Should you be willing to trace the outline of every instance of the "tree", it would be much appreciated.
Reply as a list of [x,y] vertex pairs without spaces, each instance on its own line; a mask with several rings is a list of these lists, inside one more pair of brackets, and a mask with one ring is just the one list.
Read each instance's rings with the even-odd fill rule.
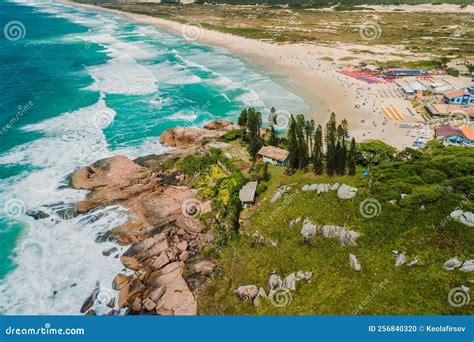
[[314,146],[312,155],[313,171],[317,174],[321,174],[323,173],[324,163],[323,144],[322,129],[321,125],[318,125],[315,132],[314,137]]
[[469,75],[473,75],[474,71],[474,63],[466,61],[465,64],[465,65],[468,70]]
[[333,175],[336,169],[336,120],[335,115],[336,114],[332,113],[328,122],[326,125],[325,139],[326,145],[326,171],[328,175]]
[[347,127],[343,126],[348,124],[344,119],[341,124],[337,126],[337,137],[336,148],[335,155],[336,153],[335,162],[335,170],[337,174],[341,175],[345,174],[347,153],[346,141],[346,137],[348,133]]
[[255,161],[256,160],[258,151],[260,150],[263,145],[261,139],[258,137],[250,137],[248,148],[249,153],[252,160],[253,161]]
[[348,154],[348,174],[352,176],[354,176],[356,173],[356,153],[357,155],[356,147],[356,143],[354,138],[352,138]]
[[291,116],[291,120],[288,132],[288,146],[289,156],[288,158],[289,162],[288,166],[292,169],[297,169],[299,165],[299,161],[298,144],[296,133],[296,128],[297,124],[292,114]]
[[312,154],[314,146],[313,145],[313,141],[315,130],[315,122],[312,118],[311,120],[306,121],[304,129],[305,129],[306,143],[308,147],[308,150],[310,157]]
[[274,126],[273,122],[270,122],[270,127],[269,144],[272,146],[277,146],[278,144],[278,139]]
[[262,122],[261,113],[256,111],[255,108],[250,108],[248,109],[247,114],[247,128],[249,132],[249,134],[251,138],[258,137],[260,136],[260,129]]
[[365,166],[373,165],[377,165],[385,163],[392,161],[395,157],[397,152],[396,148],[387,144],[382,141],[378,140],[372,140],[370,141],[366,141],[358,144],[357,148],[356,161],[361,164]]
[[261,117],[261,113],[255,110],[255,108],[249,108],[247,112],[247,124],[249,140],[248,150],[252,160],[255,161],[256,159],[258,150],[262,147],[263,144],[260,135],[260,129],[262,121]]
[[446,69],[448,64],[451,60],[451,58],[446,56],[441,56],[439,59],[438,63],[439,63],[441,69]]
[[245,109],[241,111],[241,112],[238,119],[238,124],[241,128],[241,138],[243,141],[246,134],[246,130],[248,117],[247,109]]
[[296,134],[298,149],[298,155],[299,153],[298,162],[298,169],[304,168],[308,165],[309,161],[308,150],[308,146],[306,142],[304,131],[305,129],[306,121],[303,114],[299,114],[296,118]]

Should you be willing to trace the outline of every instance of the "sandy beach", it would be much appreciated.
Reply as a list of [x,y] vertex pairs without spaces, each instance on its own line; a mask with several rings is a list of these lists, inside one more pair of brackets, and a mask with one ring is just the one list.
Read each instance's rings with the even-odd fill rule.
[[412,116],[408,109],[412,105],[397,92],[397,86],[390,84],[370,84],[348,77],[337,72],[342,66],[319,58],[321,47],[309,44],[283,44],[279,45],[241,37],[205,29],[192,23],[184,24],[149,16],[102,8],[97,6],[73,3],[68,4],[112,13],[139,23],[155,25],[172,33],[180,35],[193,42],[223,48],[233,54],[247,59],[264,69],[286,76],[293,81],[285,84],[292,92],[302,97],[311,109],[309,116],[313,117],[317,123],[325,124],[331,112],[335,112],[338,120],[347,119],[351,131],[358,141],[370,139],[381,139],[390,144],[399,148],[410,146],[414,139],[406,135],[406,129],[398,127],[401,121],[388,120],[381,110],[382,106],[395,105],[405,116],[404,124],[419,124],[424,122],[420,115]]

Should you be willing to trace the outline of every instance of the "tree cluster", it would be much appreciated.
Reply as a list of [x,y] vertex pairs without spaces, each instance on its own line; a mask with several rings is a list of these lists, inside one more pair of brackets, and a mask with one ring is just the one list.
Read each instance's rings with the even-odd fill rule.
[[332,113],[324,131],[321,125],[316,126],[314,120],[306,120],[303,115],[291,116],[291,120],[288,132],[289,168],[294,169],[303,169],[312,165],[313,171],[317,174],[322,174],[325,170],[328,175],[343,175],[347,173],[350,175],[354,175],[356,171],[356,144],[354,138],[349,142],[348,140],[349,136],[347,120],[343,120],[338,126],[334,113]]

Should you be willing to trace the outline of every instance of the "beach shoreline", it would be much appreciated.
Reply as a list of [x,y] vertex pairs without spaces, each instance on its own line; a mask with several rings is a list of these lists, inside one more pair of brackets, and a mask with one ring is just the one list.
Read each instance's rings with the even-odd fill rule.
[[[380,139],[400,149],[411,145],[412,139],[403,135],[396,122],[387,122],[385,116],[379,108],[383,105],[397,105],[406,113],[411,104],[402,98],[384,99],[379,95],[380,91],[394,89],[392,85],[385,84],[373,85],[342,75],[336,71],[343,67],[333,62],[319,58],[319,46],[310,44],[275,44],[205,29],[193,23],[184,24],[164,19],[86,4],[64,1],[60,1],[66,4],[118,15],[134,22],[152,25],[183,37],[192,43],[207,45],[222,48],[238,57],[245,58],[265,70],[285,76],[292,81],[285,84],[288,90],[301,97],[310,108],[310,113],[306,113],[308,117],[314,118],[317,124],[324,125],[333,111],[338,119],[346,119],[357,141]],[[422,123],[421,117],[408,117],[405,123],[414,124]]]

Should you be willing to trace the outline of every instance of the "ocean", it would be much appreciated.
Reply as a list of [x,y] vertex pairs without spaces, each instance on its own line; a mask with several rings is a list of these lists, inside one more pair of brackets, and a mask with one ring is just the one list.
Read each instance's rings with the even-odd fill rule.
[[[6,2],[1,0],[0,8],[0,314],[77,314],[85,298],[97,287],[113,296],[110,287],[113,277],[124,268],[116,256],[125,250],[111,242],[96,243],[96,236],[122,223],[127,219],[121,206],[108,207],[97,212],[73,217],[67,214],[75,203],[84,198],[87,192],[70,189],[67,183],[68,175],[77,168],[102,158],[120,154],[131,158],[166,151],[159,143],[159,135],[171,126],[200,126],[209,120],[225,118],[235,121],[241,109],[252,105],[264,113],[264,122],[271,106],[293,113],[307,113],[309,109],[302,99],[282,87],[289,80],[258,68],[249,61],[232,55],[225,50],[198,44],[184,36],[174,35],[149,25],[137,24],[113,14],[51,2]],[[50,216],[38,221],[26,214],[40,210]],[[115,246],[119,251],[106,258],[101,252]]]

